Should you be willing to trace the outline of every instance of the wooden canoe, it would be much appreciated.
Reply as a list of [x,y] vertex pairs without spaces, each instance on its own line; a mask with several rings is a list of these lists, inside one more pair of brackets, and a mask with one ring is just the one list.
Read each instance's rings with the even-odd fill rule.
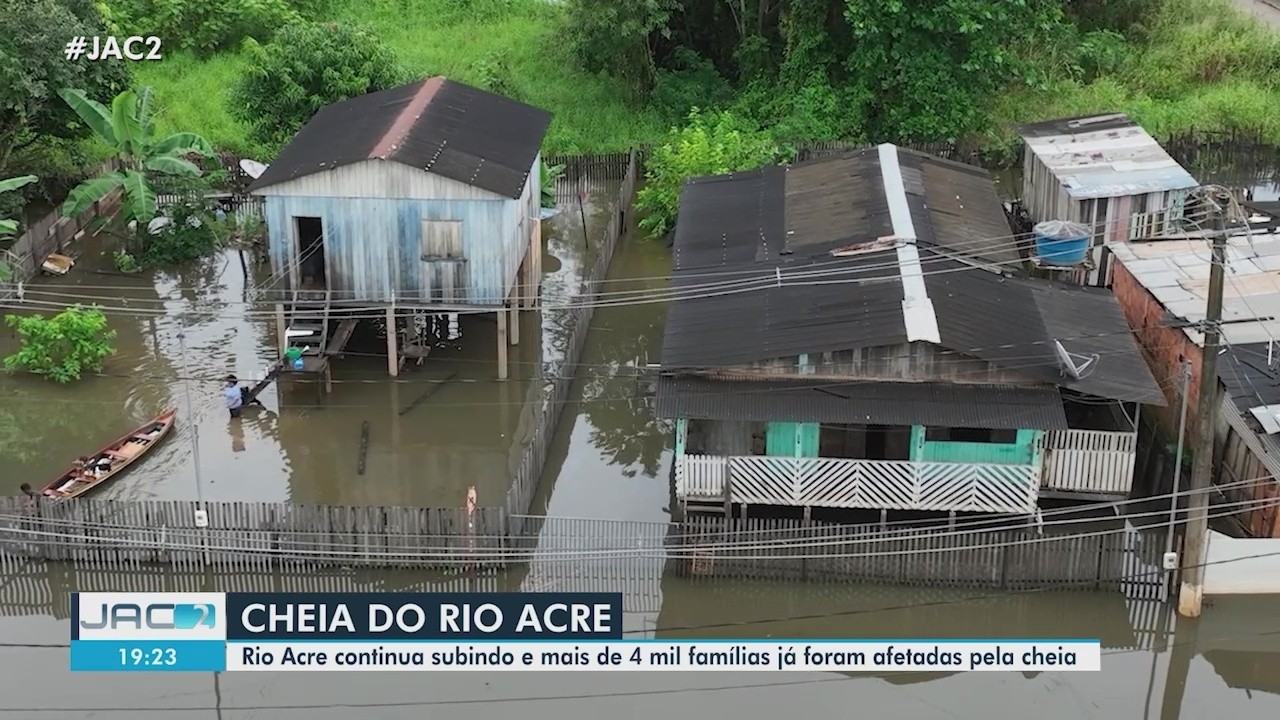
[[110,463],[109,468],[95,476],[89,476],[74,468],[60,475],[42,489],[41,494],[47,498],[64,499],[79,497],[104,484],[118,475],[167,436],[172,429],[176,418],[176,409],[168,409],[155,418],[106,446],[96,453],[89,456],[88,468],[94,468],[104,459]]

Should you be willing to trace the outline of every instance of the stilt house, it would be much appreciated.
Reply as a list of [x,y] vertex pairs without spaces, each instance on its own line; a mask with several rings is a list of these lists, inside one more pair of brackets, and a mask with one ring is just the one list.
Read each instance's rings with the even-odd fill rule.
[[505,378],[505,343],[514,340],[516,307],[534,305],[540,268],[540,149],[551,115],[534,107],[440,77],[433,78],[339,102],[319,110],[253,184],[249,192],[263,197],[273,281],[264,293],[294,316],[300,309],[323,319],[325,339],[337,334],[329,325],[346,308],[386,307],[392,339],[423,325],[403,320],[403,314],[495,312],[499,323],[499,374]]
[[1199,183],[1182,167],[1144,129],[1122,113],[1054,120],[1020,126],[1019,132],[1025,143],[1022,203],[1033,223],[1056,220],[1080,223],[1095,231],[1088,262],[1071,276],[1074,282],[1102,287],[1109,285],[1110,256],[1105,244],[1160,235],[1180,222],[1189,192]]
[[984,170],[888,145],[821,160],[687,181],[682,193],[674,249],[673,287],[681,294],[668,313],[656,399],[658,414],[676,421],[675,494],[687,510],[753,506],[810,510],[853,509],[1033,514],[1045,495],[1091,498],[1125,496],[1131,488],[1139,405],[1165,403],[1115,300],[1108,291],[1010,275],[1019,262],[995,188]]

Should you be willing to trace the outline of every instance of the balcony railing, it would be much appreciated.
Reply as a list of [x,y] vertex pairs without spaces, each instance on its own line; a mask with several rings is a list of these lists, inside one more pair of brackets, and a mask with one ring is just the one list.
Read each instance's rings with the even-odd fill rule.
[[1045,457],[1042,487],[1047,490],[1128,495],[1132,486],[1137,444],[1137,433],[1082,430],[1047,431],[1044,440]]
[[1013,465],[759,456],[738,456],[724,457],[687,455],[677,458],[677,493],[682,499],[724,500],[727,485],[730,501],[736,503],[812,507],[951,511],[1028,514],[1036,512],[1040,474],[1038,466]]

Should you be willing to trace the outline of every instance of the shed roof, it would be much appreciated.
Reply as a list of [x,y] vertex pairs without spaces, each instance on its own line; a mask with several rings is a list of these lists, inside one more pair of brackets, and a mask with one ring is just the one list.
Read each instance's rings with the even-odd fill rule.
[[326,106],[311,119],[251,186],[251,192],[318,172],[369,159],[393,161],[513,198],[519,199],[552,117],[544,110],[437,76],[421,81],[356,97]]
[[[674,251],[673,285],[681,299],[671,305],[664,335],[662,366],[673,371],[728,367],[774,358],[925,341],[1017,371],[1026,377],[1102,397],[1163,405],[1165,400],[1141,355],[1117,302],[1108,291],[1006,277],[995,269],[1016,256],[1003,210],[988,175],[979,169],[887,145],[823,160],[689,181],[682,194]],[[1100,355],[1093,372],[1080,381],[1062,374],[1054,345],[1057,339],[1072,353]],[[706,293],[708,283],[723,284],[732,279],[734,286]],[[832,254],[862,244],[852,255]]]
[[1059,391],[1051,385],[1023,386],[972,385],[941,383],[808,381],[715,380],[693,377],[664,377],[659,379],[655,410],[659,417],[721,420],[782,421],[898,425],[916,424],[924,417],[940,426],[1000,429],[1067,429],[1067,424]]
[[1021,126],[1018,130],[1028,148],[1048,169],[1074,199],[1117,197],[1193,188],[1199,183],[1164,150],[1162,146],[1143,129],[1122,113],[1061,119]]
[[[1237,235],[1228,239],[1221,333],[1227,344],[1245,344],[1265,342],[1274,337],[1280,337],[1280,234]],[[1170,239],[1110,244],[1114,256],[1136,280],[1174,317],[1198,324],[1206,317],[1210,260],[1208,244],[1202,236],[1189,239]],[[1203,333],[1189,327],[1183,330],[1196,345],[1203,345]]]

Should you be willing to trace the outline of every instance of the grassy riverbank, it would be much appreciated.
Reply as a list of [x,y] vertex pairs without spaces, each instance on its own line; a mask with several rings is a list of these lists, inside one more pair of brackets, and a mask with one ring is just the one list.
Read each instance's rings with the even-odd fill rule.
[[[542,0],[473,0],[464,11],[455,0],[401,0],[397,2],[356,0],[339,6],[325,18],[341,22],[357,22],[371,26],[409,70],[421,76],[441,74],[466,83],[478,85],[502,84],[506,93],[555,113],[546,145],[550,152],[624,151],[638,142],[652,142],[667,129],[657,113],[635,108],[627,100],[625,89],[615,81],[579,70],[562,28],[567,19],[561,7]],[[137,82],[154,86],[165,105],[161,114],[162,129],[198,131],[218,147],[244,152],[258,151],[247,138],[247,128],[230,115],[230,88],[247,64],[242,54],[223,54],[207,60],[180,53],[168,53],[161,63],[139,63]]]
[[[1193,128],[1250,130],[1280,143],[1280,33],[1224,0],[1166,0],[1143,26],[1104,49],[1079,52],[1079,38],[1063,38],[1064,48],[1033,48],[1044,70],[1038,87],[1012,87],[993,103],[984,142],[1009,144],[1014,123],[1095,112],[1126,111],[1159,137]],[[562,5],[539,0],[339,0],[325,18],[371,25],[409,70],[419,75],[443,74],[464,82],[491,87],[552,111],[556,115],[546,144],[550,152],[609,152],[656,140],[666,129],[663,111],[634,103],[621,83],[581,70],[572,52],[567,25],[572,21]],[[161,129],[200,131],[218,147],[261,156],[265,151],[248,140],[246,129],[229,111],[229,89],[248,64],[242,53],[225,53],[205,60],[181,53],[167,53],[164,62],[138,64],[138,82],[154,85],[162,102]]]
[[1127,42],[1113,68],[1087,81],[1072,79],[1065,72],[1041,89],[1017,89],[1002,96],[993,111],[993,134],[1008,137],[1003,128],[1014,122],[1120,110],[1128,113],[1158,138],[1191,129],[1234,129],[1259,133],[1272,142],[1280,141],[1280,32],[1242,11],[1226,0],[1167,0],[1143,30],[1144,37]]

